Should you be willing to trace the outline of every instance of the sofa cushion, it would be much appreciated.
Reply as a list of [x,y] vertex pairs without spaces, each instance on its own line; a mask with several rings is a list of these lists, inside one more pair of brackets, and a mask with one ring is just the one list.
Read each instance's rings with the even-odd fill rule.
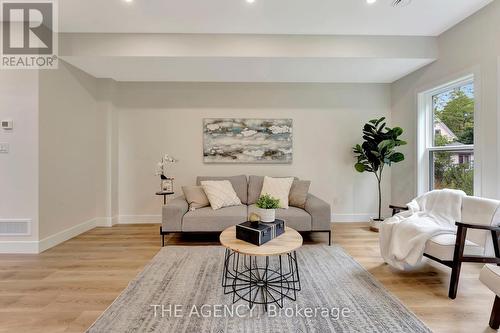
[[[250,175],[248,181],[248,194],[247,205],[251,205],[256,203],[261,194],[264,180],[264,176],[260,176]],[[294,176],[294,180],[298,180],[298,178]],[[284,178],[290,178],[288,177],[281,177]]]
[[[434,237],[428,240],[424,251],[425,253],[442,260],[453,260],[456,238],[456,236],[452,234],[443,234]],[[466,239],[464,254],[471,255],[484,255],[484,248]]]
[[263,185],[261,195],[268,195],[279,200],[279,207],[287,209],[289,208],[289,196],[291,187],[294,180],[292,177],[288,178],[276,178],[265,176]]
[[209,201],[202,187],[200,186],[182,186],[182,190],[187,201],[189,205],[189,210],[194,210],[199,208],[206,207],[210,205]]
[[[276,209],[276,218],[284,220],[286,225],[287,226],[299,231],[312,231],[312,220],[310,214],[304,210],[296,207],[290,207],[287,209]],[[254,204],[248,206],[248,214],[254,213],[259,214],[259,208]]]
[[230,181],[236,193],[243,204],[247,204],[247,179],[245,175],[238,175],[240,176],[221,177],[205,176],[201,176],[197,177],[197,185],[200,186],[202,181],[215,181],[226,180]]
[[495,265],[489,264],[483,267],[480,274],[480,279],[482,283],[483,283],[498,296],[500,297],[500,267]]
[[247,220],[247,205],[241,205],[237,206],[226,207],[214,211],[211,207],[205,207],[197,209],[194,211],[190,211],[185,214],[182,220],[182,231],[187,232],[215,232],[222,231],[227,228],[234,225],[248,221]]
[[264,178],[263,176],[259,176],[251,175],[249,176],[248,185],[248,202],[246,202],[250,205],[255,204],[260,196],[262,189]]
[[242,204],[241,201],[234,190],[231,183],[227,180],[220,181],[201,181],[202,186],[205,193],[210,203],[212,209],[216,210],[224,207],[240,205]]
[[311,181],[301,180],[294,180],[291,187],[289,197],[289,205],[292,206],[304,209],[306,203],[310,185]]

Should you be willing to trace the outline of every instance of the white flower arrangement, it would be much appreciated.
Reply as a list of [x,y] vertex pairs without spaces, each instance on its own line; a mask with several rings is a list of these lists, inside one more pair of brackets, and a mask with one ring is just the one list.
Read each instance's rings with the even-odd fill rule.
[[166,177],[167,175],[167,169],[168,165],[173,164],[178,162],[179,161],[167,154],[165,154],[162,158],[160,162],[157,163],[156,174],[158,176],[162,176]]

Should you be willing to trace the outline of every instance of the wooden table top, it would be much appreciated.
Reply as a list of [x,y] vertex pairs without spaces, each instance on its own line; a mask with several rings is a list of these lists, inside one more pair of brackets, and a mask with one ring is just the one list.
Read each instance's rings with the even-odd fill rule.
[[254,256],[268,256],[286,254],[295,250],[302,246],[303,240],[301,235],[294,229],[287,227],[286,226],[285,233],[270,241],[260,246],[255,245],[238,239],[236,237],[236,226],[232,226],[224,230],[219,237],[221,244],[225,247],[233,251],[243,254]]

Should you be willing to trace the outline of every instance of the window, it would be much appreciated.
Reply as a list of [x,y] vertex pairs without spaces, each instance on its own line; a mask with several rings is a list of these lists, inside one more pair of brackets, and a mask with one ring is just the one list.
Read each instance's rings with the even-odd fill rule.
[[420,112],[419,123],[419,156],[421,160],[419,164],[419,192],[423,193],[429,190],[447,188],[460,189],[473,196],[475,192],[474,146],[475,92],[474,80],[471,76],[426,92],[419,95],[419,108]]

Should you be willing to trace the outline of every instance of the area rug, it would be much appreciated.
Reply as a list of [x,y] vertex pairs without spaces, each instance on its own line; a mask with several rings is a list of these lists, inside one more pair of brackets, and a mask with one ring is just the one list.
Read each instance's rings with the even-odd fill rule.
[[297,251],[302,290],[298,292],[296,301],[285,300],[283,309],[276,306],[265,312],[261,306],[250,308],[243,300],[232,305],[232,295],[225,295],[221,286],[221,276],[223,268],[224,248],[217,246],[168,246],[163,248],[137,277],[87,331],[101,333],[126,332],[296,332],[431,332],[429,328],[393,296],[369,273],[338,246],[306,245]]

